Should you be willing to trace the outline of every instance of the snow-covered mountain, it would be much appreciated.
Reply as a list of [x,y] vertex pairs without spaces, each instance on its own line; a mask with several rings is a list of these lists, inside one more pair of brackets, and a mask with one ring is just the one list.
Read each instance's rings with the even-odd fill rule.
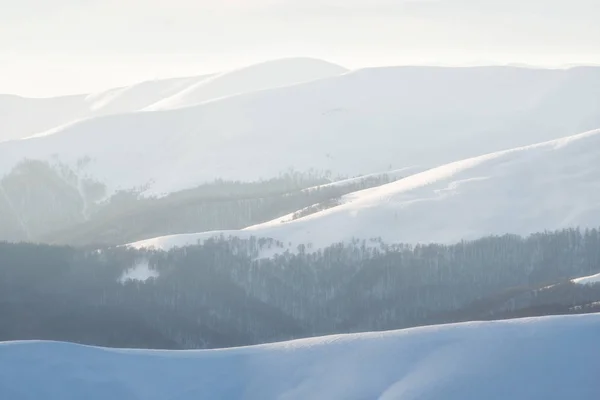
[[11,95],[0,95],[0,141],[24,138],[58,128],[68,123],[95,116],[125,113],[138,111],[187,87],[210,77],[206,76],[149,81],[96,93],[48,98],[27,98]]
[[307,58],[290,58],[267,62],[223,73],[189,86],[181,91],[146,108],[148,111],[170,109],[194,105],[207,101],[239,94],[316,80],[340,75],[348,71],[343,67],[323,61]]
[[188,399],[300,399],[461,400],[466,399],[513,400],[538,400],[563,399],[596,400],[600,397],[598,338],[600,319],[598,315],[539,318],[497,322],[471,323],[376,333],[333,336],[226,350],[178,351],[117,350],[54,342],[0,342],[0,397],[13,400],[40,398],[49,399],[129,400]]
[[[527,234],[570,227],[600,227],[600,129],[576,135],[542,143],[489,154],[440,166],[386,185],[353,193],[343,197],[340,205],[294,220],[289,216],[238,231],[208,232],[194,235],[175,235],[134,243],[133,247],[153,247],[164,249],[192,244],[215,235],[235,236],[246,238],[253,236],[272,238],[282,242],[292,251],[302,244],[318,249],[340,242],[350,242],[353,238],[364,239],[381,238],[386,244],[405,243],[451,243],[497,234]],[[273,248],[269,254],[282,250]]]
[[569,70],[535,70],[497,67],[477,68],[413,68],[368,69],[301,84],[229,97],[195,106],[171,110],[106,116],[79,121],[54,130],[45,137],[0,144],[0,175],[5,175],[25,159],[46,161],[75,178],[92,180],[104,186],[106,197],[119,190],[141,189],[147,195],[170,193],[219,178],[245,181],[271,177],[291,168],[302,171],[310,169],[353,176],[412,165],[434,166],[488,152],[530,144],[596,128],[600,123],[600,68],[581,68]]
[[[41,240],[56,231],[64,230],[86,222],[101,209],[111,208],[110,215],[117,217],[130,207],[137,209],[136,199],[171,194],[219,179],[246,182],[268,180],[290,170],[315,176],[356,176],[414,166],[422,170],[458,160],[565,136],[600,127],[600,68],[577,68],[569,70],[538,70],[501,67],[462,68],[401,67],[367,69],[294,85],[223,97],[197,105],[169,110],[122,113],[79,120],[45,132],[45,136],[0,143],[0,240]],[[136,95],[116,91],[87,99],[100,110],[120,109],[126,106],[141,107]],[[224,226],[190,228],[145,233],[120,241],[124,243],[166,234],[241,227],[245,224],[231,224]],[[181,92],[181,82],[173,81],[168,91],[175,93]],[[142,85],[130,93],[146,92]],[[331,72],[331,64],[324,63],[324,70]]]
[[347,71],[341,67],[321,60],[294,58],[266,62],[219,74],[149,81],[96,93],[52,98],[25,98],[9,95],[0,95],[0,141],[15,139],[36,135],[40,136],[63,129],[65,125],[83,119],[107,115],[137,112],[145,109],[154,110],[171,108],[193,104],[226,96],[299,83],[339,75]]
[[103,92],[89,94],[85,97],[85,101],[89,108],[91,113],[88,117],[103,115],[117,114],[140,111],[149,105],[168,97],[191,85],[210,79],[213,75],[203,75],[201,76],[148,81],[124,87],[111,89]]

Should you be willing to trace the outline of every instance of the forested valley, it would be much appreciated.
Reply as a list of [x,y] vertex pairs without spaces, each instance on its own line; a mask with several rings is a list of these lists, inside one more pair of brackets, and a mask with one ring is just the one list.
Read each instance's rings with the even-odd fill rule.
[[525,238],[512,235],[491,237],[450,245],[388,245],[377,239],[336,245],[315,251],[309,245],[268,258],[260,258],[261,251],[284,245],[273,240],[261,238],[244,239],[223,237],[208,240],[202,245],[174,249],[170,251],[138,250],[125,247],[81,248],[44,245],[0,243],[0,340],[49,339],[104,346],[181,349],[226,347],[329,334],[394,329],[450,322],[600,311],[600,285],[574,284],[571,279],[600,273],[600,232],[596,229],[586,230],[570,229],[554,232],[541,232]]

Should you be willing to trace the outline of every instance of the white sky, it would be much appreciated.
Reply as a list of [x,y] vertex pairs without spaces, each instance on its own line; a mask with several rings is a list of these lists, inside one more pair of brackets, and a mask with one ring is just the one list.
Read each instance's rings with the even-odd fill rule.
[[308,56],[325,59],[352,68],[381,65],[526,63],[539,65],[600,64],[600,0],[96,0],[0,0],[0,93],[11,93],[29,96],[43,96],[94,91],[153,78],[202,74],[281,57]]

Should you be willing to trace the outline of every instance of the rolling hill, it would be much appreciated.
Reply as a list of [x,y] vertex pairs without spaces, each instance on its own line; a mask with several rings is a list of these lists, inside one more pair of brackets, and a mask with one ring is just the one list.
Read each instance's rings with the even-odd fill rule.
[[538,318],[498,322],[470,323],[385,332],[335,336],[224,350],[194,351],[161,351],[108,349],[56,342],[0,342],[0,397],[16,400],[35,398],[56,399],[176,399],[180,400],[204,398],[219,399],[382,399],[458,400],[467,399],[490,399],[541,400],[575,398],[581,400],[596,400],[600,395],[600,383],[597,378],[600,362],[597,340],[600,329],[600,317],[596,315]]
[[[209,232],[197,234],[167,236],[134,243],[133,247],[153,247],[164,249],[191,244],[216,235],[273,238],[286,244],[285,248],[295,252],[300,244],[315,250],[340,242],[348,243],[354,239],[367,240],[377,238],[387,244],[408,243],[451,243],[475,239],[489,235],[517,234],[524,235],[542,231],[573,227],[590,228],[600,226],[600,129],[576,135],[542,143],[489,154],[452,163],[428,170],[382,186],[353,193],[342,197],[340,205],[297,219],[286,217],[238,231]],[[283,249],[271,249],[275,253]]]
[[71,123],[84,119],[102,116],[136,112],[148,109],[161,109],[193,104],[226,96],[287,85],[334,76],[347,72],[342,67],[319,60],[307,59],[286,59],[266,62],[214,75],[206,75],[148,81],[95,93],[49,98],[27,98],[11,95],[0,95],[0,141],[45,135],[62,130]]
[[96,93],[46,98],[27,98],[11,95],[0,95],[0,141],[19,139],[35,135],[42,135],[48,131],[52,131],[72,122],[90,117],[139,111],[143,108],[157,101],[176,93],[186,87],[205,79],[210,76],[200,76],[196,77],[168,79],[164,80],[149,81]]
[[[0,215],[0,238],[35,240],[85,222],[97,211],[124,201],[130,203],[139,198],[162,197],[218,180],[248,182],[267,180],[292,170],[319,176],[349,177],[413,166],[425,169],[483,154],[563,137],[600,126],[600,68],[576,68],[568,70],[542,70],[502,67],[455,68],[416,67],[366,69],[294,85],[223,97],[196,105],[169,110],[124,113],[85,119],[52,130],[41,137],[0,143]],[[225,80],[260,75],[255,68],[211,78],[207,88],[232,88]],[[111,94],[96,97],[96,103],[110,105]],[[192,102],[202,90],[201,85],[193,90]],[[336,68],[324,63],[326,75]],[[305,73],[315,77],[310,67]],[[231,226],[220,226],[216,229],[231,229]]]
[[343,74],[348,71],[343,67],[323,61],[309,58],[290,58],[266,62],[218,74],[210,78],[191,85],[177,93],[145,108],[148,111],[164,110],[195,105],[207,101],[250,92],[322,79]]
[[[600,68],[576,69],[561,71],[490,67],[486,68],[384,68],[364,70],[302,84],[230,97],[196,106],[166,111],[114,115],[84,120],[56,130],[44,137],[0,144],[0,173],[7,174],[22,160],[42,160],[69,170],[78,178],[87,177],[106,185],[106,196],[120,190],[138,189],[147,195],[159,195],[191,187],[217,178],[248,181],[272,177],[291,168],[301,171],[311,169],[353,176],[413,165],[433,166],[485,153],[561,137],[597,127],[600,120],[600,109],[589,99],[600,93]],[[566,111],[557,114],[555,109],[563,105]],[[364,157],[375,153],[378,157]]]

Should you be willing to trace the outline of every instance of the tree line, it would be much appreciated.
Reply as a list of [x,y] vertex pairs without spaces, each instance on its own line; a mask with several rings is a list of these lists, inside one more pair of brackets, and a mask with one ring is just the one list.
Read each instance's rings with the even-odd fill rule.
[[[423,325],[470,320],[599,311],[600,285],[575,285],[570,279],[600,273],[600,235],[597,229],[586,230],[568,229],[563,231],[538,233],[525,238],[512,235],[490,237],[451,245],[386,245],[378,239],[359,240],[313,251],[306,245],[293,252],[283,250],[285,244],[269,239],[214,238],[202,244],[168,251],[137,250],[124,247],[96,249],[46,245],[0,243],[0,340],[51,339],[106,346],[185,349],[237,346],[318,335],[404,328]],[[141,266],[158,275],[145,281],[124,279],[128,271]],[[260,259],[261,252],[280,247],[281,253],[271,258]]]

